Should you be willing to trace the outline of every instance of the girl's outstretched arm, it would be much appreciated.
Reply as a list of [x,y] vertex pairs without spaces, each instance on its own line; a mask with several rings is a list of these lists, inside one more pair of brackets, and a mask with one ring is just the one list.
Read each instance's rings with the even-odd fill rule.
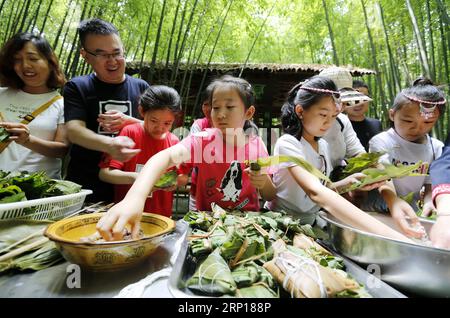
[[299,185],[312,200],[341,221],[351,226],[361,230],[397,240],[411,242],[408,238],[379,221],[361,210],[348,201],[337,193],[321,184],[317,178],[299,166],[295,166],[287,169]]
[[137,238],[140,227],[140,221],[146,198],[156,182],[163,173],[169,168],[190,159],[190,153],[186,147],[181,144],[177,144],[158,153],[149,159],[135,181],[123,200],[118,203],[114,206],[101,218],[97,224],[97,230],[105,240],[121,240],[123,236],[123,231],[126,225],[131,224],[132,238]]

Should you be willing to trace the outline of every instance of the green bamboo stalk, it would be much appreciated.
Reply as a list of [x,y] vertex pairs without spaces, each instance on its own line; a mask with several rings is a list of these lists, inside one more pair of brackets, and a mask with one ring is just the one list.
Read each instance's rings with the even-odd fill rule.
[[395,66],[397,65],[394,59],[389,41],[389,38],[385,22],[384,17],[383,9],[380,3],[381,2],[377,2],[379,16],[382,23],[382,26],[385,37],[385,41],[389,59],[391,75],[396,90],[400,91],[401,89],[401,85],[398,77],[396,71],[395,71],[397,67]]
[[364,2],[364,0],[361,0],[362,9],[363,9],[364,18],[368,36],[370,46],[371,50],[372,60],[373,67],[377,74],[376,75],[376,79],[378,92],[380,97],[380,100],[382,107],[386,107],[385,95],[384,95],[382,83],[381,78],[379,71],[378,64],[376,56],[377,56],[376,49],[373,40],[368,21],[366,8]]
[[173,36],[174,38],[174,33],[178,19],[178,15],[180,6],[181,4],[181,0],[177,0],[177,5],[175,11],[174,17],[170,34],[167,52],[163,78],[165,84],[167,85],[168,83],[168,76],[169,64],[172,46]]
[[[10,25],[8,25],[8,30],[6,38],[7,39],[11,38],[15,33],[15,31],[19,21],[20,14],[18,11],[22,9],[24,3],[22,3],[22,7],[20,6],[20,2],[17,2],[18,5],[17,6],[15,12],[15,14],[10,16],[14,19],[13,20],[9,21],[13,23]],[[15,3],[14,1],[13,4]]]
[[332,45],[333,55],[333,60],[335,65],[338,66],[339,66],[339,62],[337,52],[335,43],[334,38],[332,27],[330,21],[328,12],[327,7],[326,0],[322,0],[323,7],[325,12],[325,16],[329,33],[330,40]]
[[144,44],[141,56],[139,67],[140,71],[142,68],[143,62],[147,45],[149,34],[150,27],[152,20],[154,10],[155,2],[156,1],[153,1],[150,12],[146,29]]
[[25,31],[32,31],[36,25],[36,23],[40,10],[41,6],[43,2],[41,1],[39,1],[37,5],[37,9],[35,10],[34,11],[33,17],[30,19],[25,29]]
[[[3,34],[3,39],[2,43],[5,43],[8,39],[7,34],[8,36],[10,26],[11,24],[12,18],[12,14],[8,14],[8,20],[6,29],[4,33]],[[11,7],[14,8],[15,1],[14,3],[13,1]],[[12,9],[11,10],[12,12]]]
[[28,16],[28,13],[31,2],[31,0],[27,0],[25,3],[25,6],[23,14],[22,15],[22,10],[21,13],[22,17],[21,22],[19,27],[18,32],[24,32],[25,22]]
[[62,20],[58,28],[58,30],[54,39],[53,45],[53,49],[56,50],[58,42],[59,42],[59,38],[61,34],[63,28],[66,23],[66,20],[70,10],[71,10],[71,7],[73,0],[70,0]]
[[52,7],[54,0],[51,0],[47,9],[47,11],[43,22],[41,27],[40,32],[42,34],[44,32],[47,20],[50,14],[50,11]]
[[[72,42],[70,51],[66,61],[65,68],[65,72],[68,76],[71,72],[74,64],[72,59],[72,55],[75,53],[76,56],[79,56],[78,51],[76,51],[78,47],[79,49],[78,38],[78,32],[76,32]],[[87,9],[89,5],[89,0],[84,0],[84,4],[80,18],[80,22],[84,19]]]
[[[200,26],[203,25],[203,20],[206,15],[207,10],[209,6],[210,2],[206,2],[204,7],[200,15],[195,29],[193,38],[192,38],[190,51],[189,53],[187,65],[184,74],[181,87],[184,102],[183,113],[186,114],[187,112],[187,107],[189,103],[189,94],[194,73],[193,70],[194,63],[191,63],[194,57],[198,47],[199,41],[197,37],[199,33]],[[187,85],[185,85],[186,77],[189,72],[189,77]],[[183,91],[184,87],[184,93]],[[186,125],[186,120],[185,123]]]
[[182,41],[181,46],[177,55],[177,59],[175,60],[174,67],[174,84],[175,84],[178,77],[178,73],[180,61],[182,59],[184,50],[185,48],[187,37],[190,31],[191,26],[198,2],[198,0],[194,0],[194,3],[189,16],[188,23],[184,32],[183,40]]
[[433,28],[431,16],[430,1],[431,0],[426,0],[426,9],[428,26],[429,36],[429,43],[431,59],[431,67],[430,71],[431,77],[433,81],[436,81],[436,71],[435,52],[433,34]]
[[277,2],[275,0],[272,6],[262,23],[256,36],[248,53],[244,63],[242,66],[238,77],[241,77],[244,69],[248,62],[255,45],[264,27],[267,20],[271,14]]
[[175,64],[179,57],[178,56],[181,38],[181,36],[184,25],[187,9],[188,0],[185,0],[183,7],[183,9],[180,23],[178,31],[177,40],[175,44],[173,62],[170,80],[171,85],[174,86],[176,81],[175,74]]
[[155,69],[156,61],[158,50],[161,34],[162,27],[164,19],[165,14],[165,10],[167,2],[168,1],[164,0],[163,5],[161,10],[161,14],[158,27],[157,34],[154,47],[152,61],[151,63],[147,81],[152,84],[154,69]]
[[215,50],[226,20],[229,13],[234,0],[230,0],[229,3],[228,8],[223,19],[217,35],[210,55],[207,64],[205,68],[196,98],[192,114],[192,119],[195,115],[195,112],[196,108],[199,103],[205,81],[209,70],[209,66],[211,63]]
[[430,68],[428,64],[428,61],[426,53],[426,48],[425,48],[423,39],[422,35],[418,26],[417,19],[415,15],[414,11],[409,0],[405,0],[407,5],[408,10],[413,27],[414,34],[415,36],[419,51],[419,56],[421,60],[422,68],[424,75],[430,78],[431,78],[430,72]]

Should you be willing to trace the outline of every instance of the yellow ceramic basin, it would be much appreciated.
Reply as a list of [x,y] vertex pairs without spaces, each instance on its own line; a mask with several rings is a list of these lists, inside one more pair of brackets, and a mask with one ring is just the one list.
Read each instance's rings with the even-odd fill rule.
[[141,224],[141,228],[144,233],[144,238],[133,240],[94,243],[80,242],[80,238],[88,236],[96,232],[96,224],[104,213],[93,213],[74,217],[58,221],[52,224],[46,229],[45,234],[50,240],[54,241],[56,245],[66,260],[72,263],[77,264],[84,268],[97,271],[118,270],[134,265],[144,260],[154,252],[166,234],[174,230],[175,226],[175,222],[169,218],[163,216],[150,213],[143,213]]

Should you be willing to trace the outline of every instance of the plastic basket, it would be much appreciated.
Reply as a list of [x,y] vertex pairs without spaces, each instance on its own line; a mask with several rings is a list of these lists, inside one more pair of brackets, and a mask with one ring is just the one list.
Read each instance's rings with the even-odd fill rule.
[[92,190],[83,190],[78,193],[46,198],[10,203],[0,204],[0,220],[9,220],[13,219],[28,220],[58,220],[63,218],[82,208],[84,202],[87,195],[92,193]]

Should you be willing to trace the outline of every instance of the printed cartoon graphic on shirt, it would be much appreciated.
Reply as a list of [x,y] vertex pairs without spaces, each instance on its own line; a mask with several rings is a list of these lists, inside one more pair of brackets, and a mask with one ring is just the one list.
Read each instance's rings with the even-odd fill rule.
[[[131,113],[132,105],[130,101],[110,100],[106,100],[108,101],[100,101],[99,104],[99,114],[101,114],[111,110],[116,110],[121,112],[125,114],[126,115],[131,116]],[[98,133],[101,134],[111,135],[111,133],[110,132],[106,132],[101,126],[98,126]],[[114,132],[113,134],[117,133],[118,132]]]
[[229,168],[222,179],[221,186],[219,190],[224,196],[221,201],[228,201],[237,202],[239,198],[242,188],[242,169],[240,163],[237,161],[232,161]]
[[[411,172],[421,174],[427,174],[429,173],[429,169],[430,163],[426,162],[422,162],[422,163],[418,168]],[[392,162],[392,164],[396,166],[403,165],[414,165],[418,162],[412,162],[404,161],[393,158],[391,162]]]

